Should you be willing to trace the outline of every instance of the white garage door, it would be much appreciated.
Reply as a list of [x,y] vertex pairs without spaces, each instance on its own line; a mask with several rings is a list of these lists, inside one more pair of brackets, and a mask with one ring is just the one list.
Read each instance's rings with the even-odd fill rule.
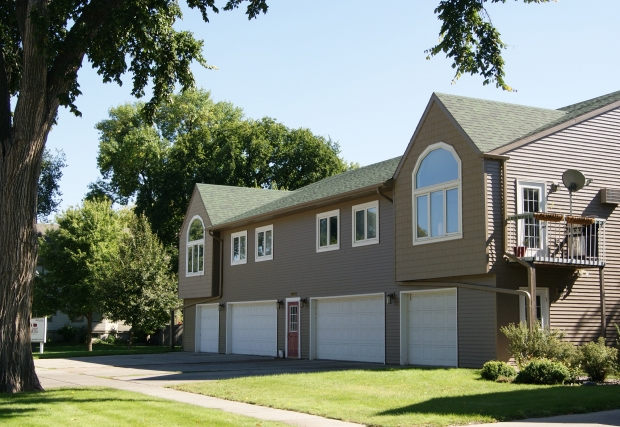
[[229,323],[231,328],[230,336],[231,342],[230,350],[234,354],[273,356],[277,356],[277,306],[275,301],[264,303],[253,303],[231,304],[229,306],[231,323]]
[[316,324],[316,358],[323,359],[385,363],[385,310],[383,294],[378,296],[317,299],[315,320]]
[[197,347],[197,351],[202,352],[211,352],[216,353],[220,350],[218,349],[219,333],[219,317],[218,304],[211,304],[209,305],[201,305],[197,306],[198,313],[197,314],[197,339],[198,343]]
[[447,366],[457,366],[457,294],[456,289],[427,292],[426,291],[403,294],[409,296],[407,307],[407,327],[408,363],[416,365]]

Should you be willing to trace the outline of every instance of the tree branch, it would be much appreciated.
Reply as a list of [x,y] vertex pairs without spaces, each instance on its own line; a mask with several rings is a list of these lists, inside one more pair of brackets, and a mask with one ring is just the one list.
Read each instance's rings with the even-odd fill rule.
[[106,21],[124,4],[124,0],[93,0],[84,10],[79,18],[75,21],[64,42],[64,49],[57,55],[51,68],[48,73],[48,81],[47,98],[50,109],[51,120],[55,117],[57,108],[60,104],[59,95],[66,93],[77,80],[77,71],[81,68],[83,59],[89,44]]

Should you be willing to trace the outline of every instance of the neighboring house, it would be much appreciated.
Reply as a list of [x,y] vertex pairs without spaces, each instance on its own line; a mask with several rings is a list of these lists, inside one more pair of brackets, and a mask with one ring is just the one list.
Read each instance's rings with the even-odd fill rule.
[[[113,322],[103,316],[99,313],[93,313],[92,325],[93,331],[93,337],[98,337],[107,336],[110,332],[123,333],[127,332],[132,328],[122,322]],[[85,316],[80,316],[72,319],[67,315],[59,311],[55,315],[48,317],[48,336],[57,337],[57,331],[67,324],[78,328],[84,326],[86,329],[88,321]],[[38,238],[44,236],[48,229],[54,229],[58,228],[58,224],[37,223],[36,226]],[[45,267],[40,264],[36,265],[37,274],[45,275]]]
[[[528,319],[528,294],[536,294],[534,312],[543,325],[564,329],[569,340],[580,344],[602,335],[615,336],[614,323],[620,323],[620,227],[617,209],[620,182],[620,92],[556,110],[543,109],[434,93],[403,156],[331,177],[291,192],[196,184],[180,234],[179,271],[179,296],[185,300],[185,351],[195,351],[419,365],[477,367],[491,359],[508,360],[507,341],[499,327]],[[571,195],[573,216],[590,215],[599,219],[568,218],[570,194],[561,181],[564,170],[577,169],[593,182]],[[539,218],[538,210],[560,212],[559,218]]]

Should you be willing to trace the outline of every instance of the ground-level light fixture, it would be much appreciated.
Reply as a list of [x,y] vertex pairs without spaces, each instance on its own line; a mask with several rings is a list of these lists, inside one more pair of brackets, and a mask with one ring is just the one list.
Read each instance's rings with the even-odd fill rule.
[[218,311],[223,311],[225,308],[225,304],[223,303],[219,303],[218,306]]
[[306,306],[308,302],[308,298],[301,298],[300,301],[300,307],[302,308],[306,307]]
[[386,294],[386,304],[392,304],[392,301],[396,299],[396,294],[394,293],[389,293],[391,294]]
[[277,303],[277,308],[280,309],[282,308],[283,304],[283,300],[278,300],[276,301]]

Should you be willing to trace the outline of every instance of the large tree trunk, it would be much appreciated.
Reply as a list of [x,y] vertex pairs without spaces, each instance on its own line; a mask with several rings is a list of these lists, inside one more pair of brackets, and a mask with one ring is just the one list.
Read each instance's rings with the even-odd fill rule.
[[[31,349],[29,324],[34,275],[37,257],[36,214],[38,181],[45,142],[58,105],[56,100],[50,105],[46,96],[47,68],[45,57],[35,40],[35,31],[29,18],[32,8],[45,9],[45,0],[32,0],[28,2],[18,2],[17,14],[23,45],[23,65],[19,97],[15,108],[12,124],[10,116],[6,117],[6,107],[10,107],[10,98],[5,74],[0,71],[0,97],[2,104],[0,111],[0,294],[0,392],[14,393],[23,391],[42,390],[35,372]],[[4,58],[0,58],[0,65],[4,66]]]

